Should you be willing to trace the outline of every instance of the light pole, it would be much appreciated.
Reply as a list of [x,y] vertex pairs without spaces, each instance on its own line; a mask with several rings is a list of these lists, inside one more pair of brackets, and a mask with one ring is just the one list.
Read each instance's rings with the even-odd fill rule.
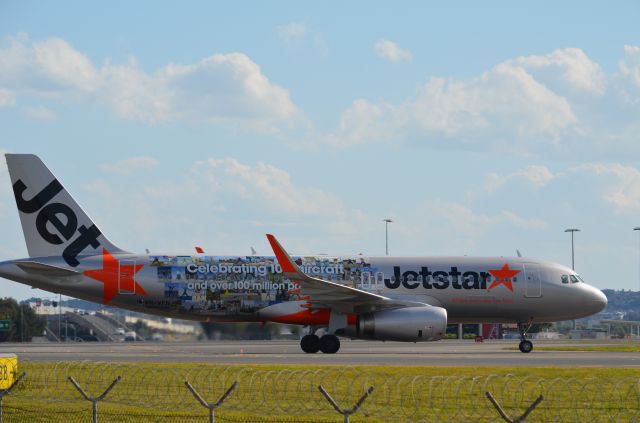
[[[640,233],[640,227],[634,227],[633,231],[639,231],[639,235]],[[640,288],[640,262],[639,264],[639,290]]]
[[61,293],[59,293],[58,312],[59,310],[58,329],[59,329],[58,336],[59,336],[58,341],[61,342],[62,335],[61,330],[61,324],[62,308],[61,297]]
[[382,220],[385,222],[385,252],[388,257],[388,224],[392,222],[392,220],[387,218]]
[[571,234],[571,248],[572,266],[572,270],[575,270],[574,259],[574,233],[580,231],[580,229],[577,229],[573,228],[571,229],[567,229],[563,232],[570,232]]

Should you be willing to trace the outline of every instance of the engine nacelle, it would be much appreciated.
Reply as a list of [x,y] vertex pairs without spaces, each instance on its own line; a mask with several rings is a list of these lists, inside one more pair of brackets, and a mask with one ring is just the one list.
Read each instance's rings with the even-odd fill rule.
[[358,315],[355,326],[348,326],[345,335],[360,339],[381,340],[415,342],[439,340],[445,336],[447,324],[447,313],[444,308],[432,306],[421,306],[384,310]]

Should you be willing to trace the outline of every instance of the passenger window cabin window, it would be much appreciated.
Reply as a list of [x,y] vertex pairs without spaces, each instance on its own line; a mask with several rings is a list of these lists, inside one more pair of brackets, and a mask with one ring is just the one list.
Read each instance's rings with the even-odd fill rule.
[[579,281],[579,279],[574,275],[570,275],[571,282],[574,283],[578,283]]
[[569,280],[568,275],[562,275],[561,278],[562,283],[564,284],[568,284],[569,282]]

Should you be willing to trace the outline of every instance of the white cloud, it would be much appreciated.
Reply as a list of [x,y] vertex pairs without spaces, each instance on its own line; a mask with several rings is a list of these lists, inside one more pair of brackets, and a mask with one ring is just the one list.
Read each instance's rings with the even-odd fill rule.
[[314,215],[342,219],[346,216],[344,207],[341,202],[333,196],[313,187],[298,187],[294,185],[288,172],[269,164],[261,163],[251,166],[240,162],[234,158],[227,158],[223,159],[210,159],[206,161],[197,163],[194,172],[201,177],[205,177],[209,188],[215,191],[222,191],[231,192],[247,201],[256,201],[268,209],[295,215]]
[[194,65],[169,65],[158,72],[158,77],[165,85],[170,96],[174,116],[200,116],[203,120],[214,121],[233,120],[294,122],[298,117],[298,110],[291,100],[288,91],[271,83],[262,73],[259,66],[243,53],[231,53],[211,56]]
[[51,38],[41,42],[31,42],[26,35],[6,38],[0,49],[0,104],[10,105],[14,96],[66,96],[84,102],[97,101],[107,104],[118,117],[153,123],[177,121],[192,121],[230,124],[243,129],[276,132],[302,121],[302,115],[291,100],[287,90],[270,82],[255,62],[243,53],[214,54],[194,64],[169,64],[151,73],[145,72],[133,57],[126,64],[114,64],[109,60],[98,70],[89,59],[61,38]]
[[15,93],[35,93],[44,95],[70,91],[91,92],[96,90],[100,84],[100,78],[97,70],[86,56],[76,50],[65,41],[59,38],[50,38],[42,42],[31,42],[26,34],[20,34],[14,37],[6,37],[0,52],[0,86],[8,87]]
[[0,148],[0,218],[6,217],[9,211],[15,203],[12,191],[11,184],[6,161],[5,156],[9,151]]
[[621,214],[634,214],[640,212],[640,169],[632,166],[628,166],[618,163],[594,163],[578,166],[572,169],[574,171],[586,171],[598,175],[608,175],[614,177],[614,182],[607,186],[603,195],[604,200],[615,207],[616,211]]
[[159,165],[159,161],[151,157],[139,156],[141,157],[132,157],[113,163],[100,165],[100,168],[105,171],[121,175],[129,175],[139,171],[150,171]]
[[0,178],[7,176],[7,182],[0,187],[0,191],[11,192],[11,184],[8,178],[8,170],[5,155],[11,152],[0,148]]
[[625,45],[624,50],[625,58],[619,62],[619,70],[623,76],[635,86],[635,87],[640,88],[640,46]]
[[11,92],[7,90],[1,89],[0,90],[0,107],[4,107],[13,106],[15,103],[15,98]]
[[375,43],[374,48],[378,56],[392,62],[396,63],[405,61],[407,62],[411,61],[413,57],[412,53],[408,50],[402,49],[397,44],[392,41],[388,40],[381,40]]
[[286,40],[299,39],[303,38],[309,33],[304,23],[296,22],[291,22],[286,24],[278,26],[277,29],[278,35],[282,38]]
[[103,101],[108,104],[117,116],[126,119],[138,120],[151,123],[165,122],[172,120],[173,108],[171,102],[172,92],[161,78],[149,75],[140,69],[135,59],[131,58],[128,64],[120,65],[107,65],[103,71],[103,78],[109,90],[103,97]]
[[393,135],[400,133],[409,118],[408,116],[402,116],[397,107],[391,104],[387,104],[383,103],[377,104],[370,103],[362,98],[354,101],[350,108],[344,111],[341,116],[338,133],[327,136],[328,141],[333,144],[343,146],[368,142],[392,139]]
[[524,68],[538,80],[548,84],[557,80],[563,84],[555,84],[554,89],[561,89],[564,84],[575,90],[597,94],[603,94],[606,87],[606,78],[599,65],[591,61],[585,53],[580,48],[566,48],[556,50],[546,55],[534,55],[521,57],[505,62],[510,65]]
[[497,218],[498,224],[499,224],[503,221],[509,222],[512,226],[524,229],[528,229],[532,230],[539,229],[546,229],[548,226],[547,222],[541,219],[535,218],[525,218],[513,212],[509,211],[502,211]]
[[[590,186],[589,193],[600,189],[602,201],[614,207],[615,211],[620,214],[630,214],[640,212],[640,169],[618,163],[589,163],[569,168],[566,173],[558,172],[554,173],[545,166],[533,165],[506,175],[500,175],[493,172],[488,174],[485,179],[484,190],[489,193],[494,193],[505,185],[518,180],[525,181],[535,189],[540,188],[561,177],[573,184],[579,181]],[[585,180],[586,173],[599,177],[594,180]]]
[[539,229],[543,229],[548,226],[546,222],[540,219],[534,218],[525,218],[511,211],[503,210],[493,215],[488,215],[474,212],[472,209],[459,203],[440,200],[427,203],[428,210],[440,220],[447,222],[448,227],[454,228],[457,232],[471,236],[478,236],[483,234],[497,226],[502,226],[506,224],[519,228],[531,230]]
[[[96,210],[98,224],[104,221],[119,228],[123,219],[136,229],[135,237],[125,234],[130,240],[122,246],[144,243],[142,248],[167,249],[191,248],[195,243],[213,246],[221,253],[248,251],[247,244],[236,250],[236,243],[244,244],[234,231],[253,234],[252,243],[262,239],[265,232],[281,227],[283,233],[294,227],[297,240],[290,245],[298,252],[307,249],[305,237],[320,230],[341,241],[355,239],[370,220],[366,214],[356,209],[349,208],[338,198],[319,187],[296,184],[287,171],[267,163],[247,163],[235,158],[211,158],[195,162],[187,172],[175,168],[173,177],[156,166],[150,183],[131,178],[126,190],[121,187],[115,178],[103,178],[84,183],[82,188],[91,193],[86,210]],[[130,168],[119,163],[115,167],[126,171]],[[183,229],[198,227],[196,232]]]
[[588,154],[596,156],[611,152],[612,148],[629,153],[640,151],[637,141],[638,111],[635,105],[640,104],[640,47],[625,46],[625,60],[620,62],[618,74],[606,75],[600,66],[589,58],[585,52],[577,48],[557,49],[547,54],[524,56],[506,60],[478,76],[467,78],[430,77],[403,101],[393,102],[358,98],[341,114],[337,128],[323,137],[330,144],[344,147],[373,142],[412,142],[472,150],[493,151],[532,155],[553,151],[562,154]]
[[45,107],[41,106],[27,106],[22,108],[23,114],[29,118],[34,120],[47,121],[54,121],[56,118],[56,114],[51,110]]
[[310,50],[320,54],[326,56],[329,50],[328,46],[321,33],[310,28],[302,22],[289,22],[289,23],[281,25],[276,28],[278,36],[286,47],[306,51]]
[[94,195],[95,197],[103,199],[111,199],[114,195],[115,192],[113,188],[110,183],[103,179],[98,179],[89,181],[82,184],[82,188],[86,191]]
[[546,166],[536,165],[530,165],[530,166],[507,175],[500,175],[494,172],[488,174],[485,179],[485,191],[490,192],[488,193],[494,192],[509,182],[515,179],[522,179],[529,183],[533,187],[537,189],[546,185],[560,175],[552,173]]
[[565,133],[573,131],[578,121],[567,99],[553,92],[538,81],[522,67],[504,62],[480,76],[467,81],[448,80],[441,78],[431,78],[426,84],[419,87],[416,95],[399,104],[381,103],[376,104],[363,99],[356,100],[341,116],[339,130],[327,137],[329,142],[342,146],[348,146],[367,142],[409,139],[418,139],[424,142],[472,145],[483,142],[495,148],[517,150],[528,143],[545,144],[556,144]]

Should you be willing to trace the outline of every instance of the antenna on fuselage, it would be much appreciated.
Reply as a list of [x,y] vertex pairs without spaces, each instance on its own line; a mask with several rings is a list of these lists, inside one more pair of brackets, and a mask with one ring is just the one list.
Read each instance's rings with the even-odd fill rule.
[[520,258],[522,258],[522,256],[521,252],[517,249],[516,250],[517,256]]
[[253,249],[255,248],[251,246],[250,249],[251,249],[251,253],[254,257],[257,253],[255,249]]

